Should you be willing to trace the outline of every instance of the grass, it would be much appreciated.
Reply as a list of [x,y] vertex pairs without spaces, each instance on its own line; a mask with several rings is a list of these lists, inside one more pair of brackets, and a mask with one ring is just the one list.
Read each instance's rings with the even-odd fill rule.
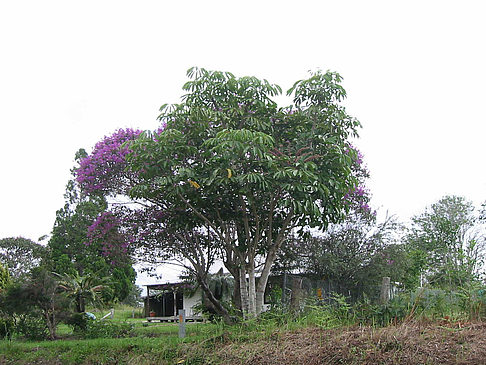
[[[74,339],[70,326],[59,325],[58,332],[65,339],[54,341],[31,342],[20,340],[0,341],[0,364],[154,364],[271,364],[275,363],[290,364],[338,363],[353,364],[433,364],[438,363],[451,364],[459,362],[480,363],[486,356],[486,323],[469,321],[464,315],[445,320],[443,316],[448,306],[430,296],[422,300],[404,301],[395,309],[391,303],[386,312],[375,306],[352,307],[343,302],[333,306],[309,306],[304,314],[295,316],[288,312],[275,310],[264,314],[259,318],[231,326],[220,323],[187,323],[187,338],[178,339],[178,325],[173,323],[146,323],[144,318],[132,318],[132,307],[116,307],[113,322],[133,324],[133,337],[116,339],[106,338],[84,340]],[[95,313],[99,318],[109,310]],[[418,348],[424,354],[417,358]],[[387,320],[378,321],[379,317]],[[381,328],[375,324],[386,326]],[[413,315],[410,308],[414,308]]]
[[152,359],[158,363],[168,364],[177,357],[179,344],[183,343],[200,342],[207,339],[208,329],[204,328],[204,324],[187,324],[187,337],[183,339],[178,339],[178,326],[173,324],[151,324],[146,327],[141,324],[135,327],[136,337],[109,339],[105,338],[82,340],[66,339],[54,341],[42,341],[36,342],[16,340],[12,341],[0,340],[0,364],[12,362],[20,364],[28,364],[42,361],[46,363],[73,364],[92,364],[97,363],[102,364],[127,363],[137,358],[136,363],[143,363]]
[[312,324],[310,316],[300,320],[290,320],[280,323],[275,320],[254,320],[232,326],[216,323],[187,323],[187,338],[179,339],[177,335],[178,325],[151,323],[144,327],[142,323],[136,325],[136,337],[115,339],[67,340],[33,342],[19,341],[0,341],[0,364],[141,364],[271,364],[275,363],[290,364],[342,363],[347,364],[414,364],[418,363],[431,364],[439,363],[452,364],[461,361],[472,363],[486,356],[486,323],[431,323],[415,322],[382,328],[353,326],[327,329]]

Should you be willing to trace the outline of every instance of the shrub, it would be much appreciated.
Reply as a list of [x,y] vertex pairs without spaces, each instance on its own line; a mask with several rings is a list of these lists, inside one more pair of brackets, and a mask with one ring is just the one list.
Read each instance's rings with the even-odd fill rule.
[[39,341],[40,340],[45,340],[49,338],[49,332],[44,319],[28,315],[27,316],[23,316],[19,319],[15,328],[15,332],[16,332],[24,337],[29,340]]
[[91,321],[88,320],[86,323],[86,329],[81,332],[81,336],[86,339],[101,338],[117,338],[132,337],[134,334],[134,328],[133,324],[127,323],[119,323],[107,321],[97,321],[99,320]]
[[88,325],[88,321],[91,321],[85,313],[73,313],[65,322],[66,324],[72,327],[75,333],[86,330]]
[[10,339],[15,330],[14,323],[14,321],[10,318],[5,318],[0,317],[0,339],[6,339],[4,338]]

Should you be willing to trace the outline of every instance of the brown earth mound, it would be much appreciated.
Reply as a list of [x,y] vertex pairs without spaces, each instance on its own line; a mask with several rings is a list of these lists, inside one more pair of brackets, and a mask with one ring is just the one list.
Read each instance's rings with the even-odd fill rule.
[[274,364],[377,364],[486,364],[486,323],[466,324],[413,324],[409,323],[385,328],[358,328],[327,330],[316,328],[311,328],[290,332],[276,332],[268,338],[257,342],[235,343],[221,343],[214,354],[220,364],[249,364],[253,365]]

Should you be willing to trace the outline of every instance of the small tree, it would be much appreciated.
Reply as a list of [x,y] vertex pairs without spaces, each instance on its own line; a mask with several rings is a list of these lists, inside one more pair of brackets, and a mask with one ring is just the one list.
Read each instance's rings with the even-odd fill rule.
[[[60,321],[67,317],[68,310],[68,303],[65,297],[59,293],[58,284],[53,275],[41,267],[34,268],[30,275],[21,282],[17,282],[9,285],[2,297],[2,301],[0,307],[3,313],[16,321],[17,327],[29,320],[38,322],[40,318],[43,322],[42,328],[38,330],[44,331],[47,328],[49,339],[56,339],[56,327]],[[38,337],[33,332],[31,337]],[[28,329],[26,335],[29,336]]]
[[425,212],[412,218],[412,226],[407,238],[410,253],[415,260],[416,266],[429,282],[439,286],[453,288],[464,285],[476,279],[480,265],[480,255],[484,247],[485,237],[483,232],[475,231],[474,227],[477,222],[473,205],[463,197],[453,196],[446,196],[427,208]]
[[[76,310],[79,314],[85,312],[85,307],[87,303],[96,304],[100,299],[100,295],[107,287],[108,278],[100,279],[96,278],[92,274],[88,274],[81,276],[76,272],[72,274],[55,275],[59,277],[59,287],[66,295],[69,298],[75,303]],[[102,284],[99,282],[105,282]]]

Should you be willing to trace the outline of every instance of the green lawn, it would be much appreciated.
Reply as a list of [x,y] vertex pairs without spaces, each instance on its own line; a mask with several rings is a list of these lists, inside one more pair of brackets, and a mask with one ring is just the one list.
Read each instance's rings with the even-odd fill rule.
[[110,364],[115,363],[148,364],[152,363],[169,364],[179,361],[178,356],[180,343],[201,342],[216,333],[220,332],[219,325],[196,323],[187,323],[186,334],[186,339],[178,339],[178,325],[170,323],[144,323],[142,319],[134,322],[135,337],[112,339],[105,338],[80,340],[68,338],[73,336],[68,326],[62,325],[58,328],[59,334],[65,338],[54,341],[38,341],[40,342],[17,340],[0,340],[0,364],[7,363],[29,364],[39,362],[57,364]]

